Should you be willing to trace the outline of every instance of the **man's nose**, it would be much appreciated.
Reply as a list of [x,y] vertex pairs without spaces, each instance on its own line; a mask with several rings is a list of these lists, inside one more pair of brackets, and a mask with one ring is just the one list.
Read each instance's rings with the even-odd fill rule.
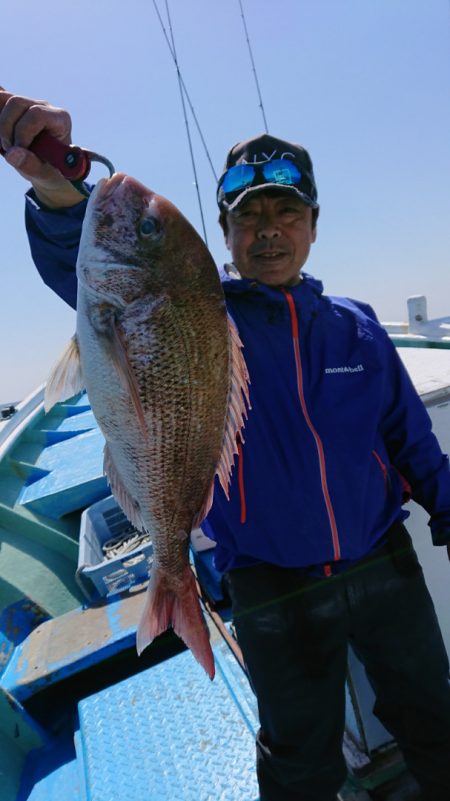
[[257,233],[258,238],[264,239],[268,239],[275,238],[280,236],[280,231],[278,223],[276,219],[273,215],[269,214],[261,214],[258,222]]

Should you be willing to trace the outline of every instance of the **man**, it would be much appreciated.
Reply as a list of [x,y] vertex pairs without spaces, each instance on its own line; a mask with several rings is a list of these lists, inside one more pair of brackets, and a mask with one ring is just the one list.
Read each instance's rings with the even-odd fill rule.
[[[251,380],[251,409],[233,476],[229,502],[217,486],[213,507],[203,527],[216,541],[216,565],[224,574],[232,600],[237,634],[258,700],[261,728],[257,738],[257,769],[262,801],[333,801],[346,776],[342,745],[347,648],[349,641],[364,663],[377,697],[375,712],[397,740],[426,801],[450,801],[450,698],[447,657],[430,597],[403,521],[409,515],[401,508],[409,493],[428,510],[434,545],[450,543],[450,477],[448,459],[439,449],[428,417],[390,341],[369,306],[348,299],[325,297],[320,282],[301,272],[316,236],[318,201],[311,160],[303,147],[265,135],[236,145],[228,155],[217,193],[222,228],[233,259],[223,283],[228,308],[240,332]],[[0,136],[8,161],[34,183],[27,202],[27,224],[34,260],[44,280],[74,307],[76,302],[75,260],[86,201],[48,165],[43,165],[26,148],[44,127],[67,143],[70,139],[70,117],[62,110],[0,92]]]

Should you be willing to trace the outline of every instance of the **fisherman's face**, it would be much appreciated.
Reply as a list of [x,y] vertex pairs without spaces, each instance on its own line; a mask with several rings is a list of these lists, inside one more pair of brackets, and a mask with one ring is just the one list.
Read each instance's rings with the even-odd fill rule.
[[292,193],[273,193],[268,190],[255,193],[228,214],[226,219],[227,229],[225,235],[226,244],[231,253],[234,264],[242,277],[254,279],[270,286],[293,286],[300,281],[300,272],[308,257],[311,245],[316,240],[316,229],[313,225],[312,216],[312,209]]

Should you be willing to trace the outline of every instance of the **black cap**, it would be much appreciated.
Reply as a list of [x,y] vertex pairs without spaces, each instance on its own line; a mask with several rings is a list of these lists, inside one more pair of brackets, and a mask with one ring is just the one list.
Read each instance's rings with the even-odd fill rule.
[[[271,187],[296,194],[304,203],[313,208],[318,208],[316,187],[311,159],[306,149],[299,145],[265,134],[256,137],[237,144],[228,153],[223,172],[218,184],[217,195],[217,201],[221,210],[226,211],[234,210],[249,193]],[[267,181],[258,170],[251,185],[233,192],[224,192],[223,187],[223,181],[228,171],[233,167],[244,164],[261,165],[271,161],[285,159],[294,163],[301,176],[299,182],[294,185]]]

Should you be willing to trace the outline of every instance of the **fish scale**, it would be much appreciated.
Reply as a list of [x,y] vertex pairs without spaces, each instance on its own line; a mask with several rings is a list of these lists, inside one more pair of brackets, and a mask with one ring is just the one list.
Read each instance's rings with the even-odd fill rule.
[[[154,356],[147,365],[144,386],[143,405],[149,432],[149,459],[138,475],[145,481],[150,480],[150,494],[153,516],[161,527],[174,520],[174,507],[181,505],[183,512],[178,528],[190,529],[193,517],[200,507],[204,492],[204,486],[212,481],[223,434],[224,420],[223,412],[228,386],[228,350],[222,347],[222,355],[214,348],[212,360],[210,343],[201,348],[198,340],[189,335],[196,322],[193,312],[176,307],[168,301],[158,311],[164,310],[163,320],[153,320],[150,327],[152,333],[147,352]],[[216,405],[217,412],[210,408],[211,395],[204,391],[203,370],[214,369],[213,380],[217,390],[218,380],[222,381],[222,402]],[[121,320],[126,339],[140,342],[143,337],[133,337],[133,321]],[[139,353],[130,352],[130,361],[139,364]],[[158,436],[152,434],[156,423],[162,427]],[[224,323],[222,339],[226,344],[226,328]],[[159,465],[158,475],[152,468],[154,463]],[[192,393],[192,386],[196,384],[199,391]],[[146,520],[147,528],[156,522]],[[212,364],[204,365],[207,357]],[[175,440],[178,447],[172,447]]]

